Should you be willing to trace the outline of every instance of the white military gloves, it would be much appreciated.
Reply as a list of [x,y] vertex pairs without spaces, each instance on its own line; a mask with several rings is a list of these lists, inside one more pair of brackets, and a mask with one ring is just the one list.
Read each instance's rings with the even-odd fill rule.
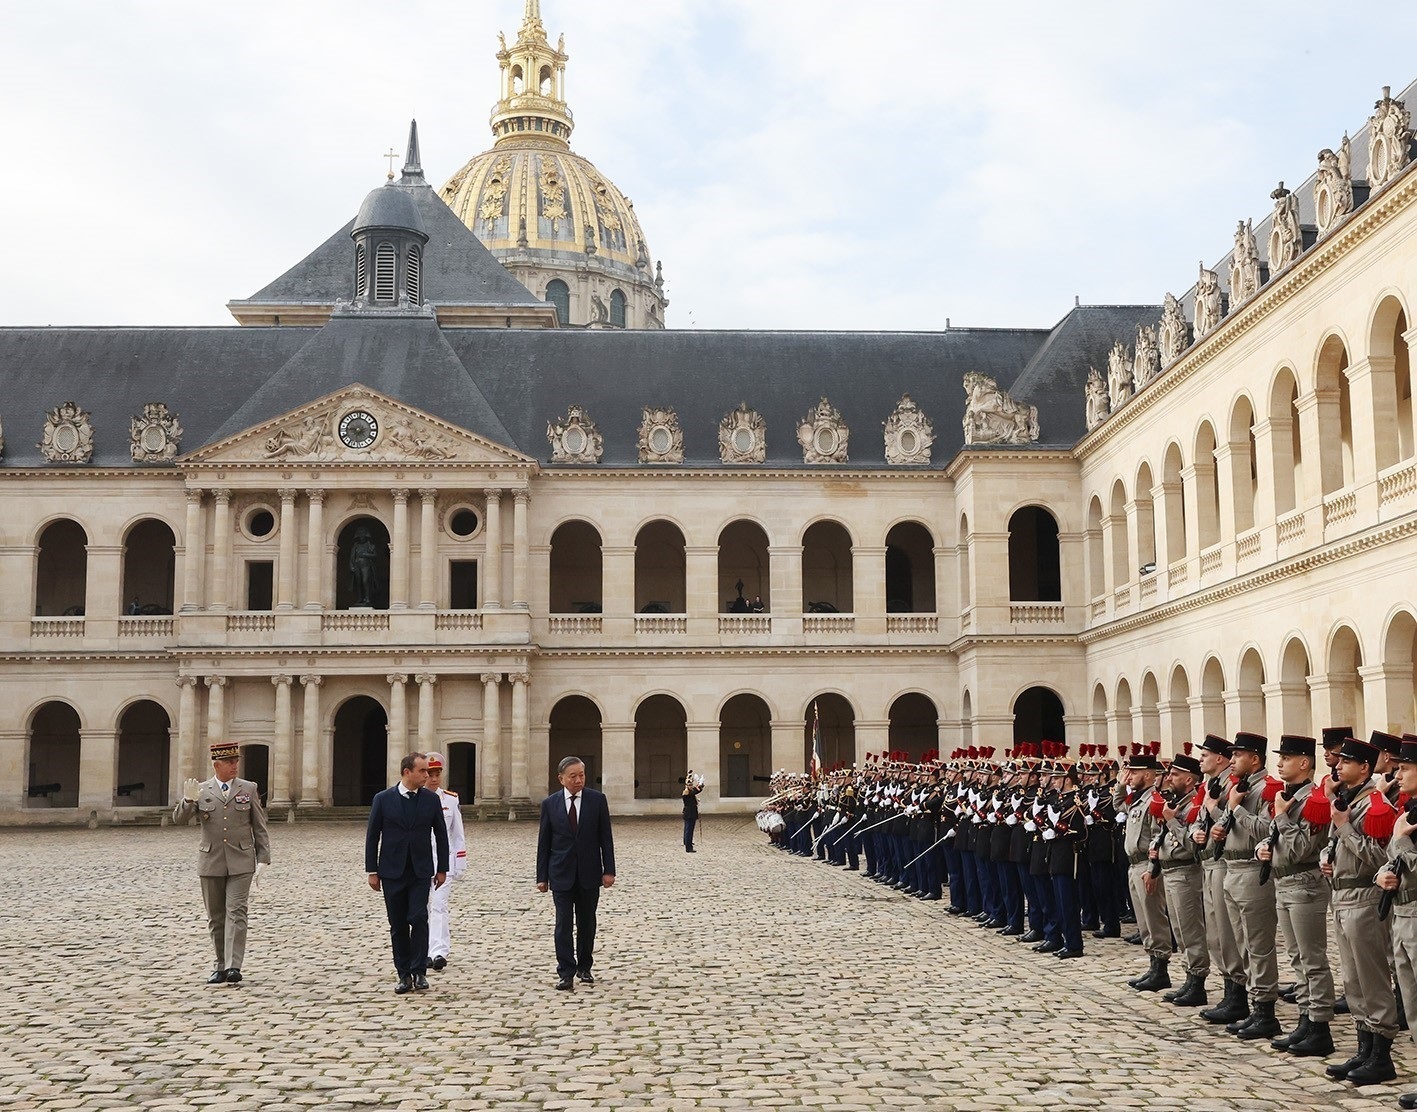
[[201,781],[195,778],[187,778],[183,784],[183,800],[190,802],[196,802],[200,796]]
[[252,879],[252,887],[258,886],[264,872],[269,868],[269,863],[258,862],[255,867],[254,873]]

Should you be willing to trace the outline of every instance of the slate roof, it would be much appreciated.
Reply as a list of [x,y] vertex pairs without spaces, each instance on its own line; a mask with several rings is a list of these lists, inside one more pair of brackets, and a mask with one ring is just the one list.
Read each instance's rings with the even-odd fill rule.
[[1161,305],[1143,306],[1081,306],[1071,311],[1055,326],[1010,390],[1013,398],[1039,407],[1040,446],[1072,447],[1086,432],[1085,386],[1089,368],[1094,366],[1106,377],[1108,353],[1118,339],[1133,351],[1138,326],[1156,324],[1162,313]]

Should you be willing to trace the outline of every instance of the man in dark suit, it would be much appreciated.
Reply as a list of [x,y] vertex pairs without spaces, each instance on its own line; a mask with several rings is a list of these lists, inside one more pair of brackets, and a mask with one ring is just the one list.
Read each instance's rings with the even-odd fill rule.
[[558,766],[558,777],[563,789],[545,798],[541,807],[535,883],[539,892],[552,891],[555,908],[555,944],[559,990],[573,990],[575,979],[591,985],[597,907],[601,888],[611,888],[615,880],[614,848],[607,800],[603,794],[586,786],[585,766],[578,757],[565,757]]
[[[424,753],[411,753],[401,760],[401,782],[377,794],[372,803],[366,835],[366,870],[370,887],[383,893],[391,933],[393,958],[400,979],[394,991],[399,994],[430,987],[426,977],[429,935],[428,912],[429,881],[435,888],[444,885],[449,867],[449,845],[439,797],[423,787],[427,779],[427,759]],[[435,864],[433,846],[436,840],[437,859]]]

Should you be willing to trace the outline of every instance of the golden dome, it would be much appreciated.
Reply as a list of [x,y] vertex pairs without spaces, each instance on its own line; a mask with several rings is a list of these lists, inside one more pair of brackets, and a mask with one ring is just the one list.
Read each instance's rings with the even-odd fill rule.
[[[472,158],[441,187],[440,196],[502,264],[539,297],[549,298],[548,288],[558,280],[570,303],[562,324],[610,323],[635,327],[663,327],[666,299],[631,201],[589,161],[569,149],[574,118],[566,102],[564,37],[552,48],[541,20],[539,0],[526,0],[526,14],[515,44],[509,48],[500,34],[501,94],[491,113],[494,147]],[[618,292],[621,317],[606,309]]]

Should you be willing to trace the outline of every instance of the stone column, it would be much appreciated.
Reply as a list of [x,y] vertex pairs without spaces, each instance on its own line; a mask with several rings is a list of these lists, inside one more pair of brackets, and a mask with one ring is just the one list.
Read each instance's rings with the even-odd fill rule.
[[511,732],[511,791],[513,800],[525,800],[530,798],[528,776],[529,738],[528,690],[531,677],[527,672],[508,674],[512,687]]
[[394,503],[393,534],[391,543],[390,566],[390,610],[406,609],[408,604],[408,573],[409,553],[408,502],[409,490],[404,487],[391,490]]
[[322,806],[320,758],[321,736],[320,692],[323,676],[306,673],[299,678],[304,689],[301,758],[301,789],[299,805],[301,809]]
[[214,742],[226,740],[224,694],[227,678],[223,676],[208,676],[203,680],[208,689],[208,700],[206,734],[208,746]]
[[[868,752],[880,753],[890,751],[889,734],[889,719],[876,720],[858,719],[854,725],[854,751],[852,759],[858,767],[865,767],[865,757]],[[1009,722],[1012,726],[1012,716]]]
[[317,610],[323,608],[323,572],[326,558],[323,521],[325,490],[318,488],[307,488],[305,492],[308,502],[307,529],[306,597],[305,608]]
[[722,608],[723,600],[718,599],[718,546],[689,545],[685,547],[685,613],[692,617],[716,617]]
[[387,731],[386,768],[387,772],[386,783],[392,784],[400,779],[400,767],[402,758],[408,751],[406,700],[406,684],[409,676],[400,672],[386,675],[386,680],[390,686],[390,707]]
[[28,780],[25,757],[28,740],[28,730],[0,730],[0,812],[21,811],[25,808],[27,801]]
[[182,780],[190,776],[197,776],[203,769],[201,746],[201,734],[197,717],[197,692],[198,676],[180,676],[176,682],[179,687],[179,701],[177,731],[177,774],[173,779],[174,791],[179,787]]
[[229,603],[229,570],[232,536],[231,490],[222,488],[213,490],[215,502],[214,512],[212,578],[209,591],[210,608],[219,611],[227,610]]
[[278,806],[287,807],[292,803],[291,794],[293,751],[293,726],[291,716],[291,689],[292,679],[290,675],[279,674],[271,677],[271,681],[275,688],[275,698],[273,740],[270,765],[270,783],[269,806],[273,808]]
[[486,507],[485,518],[485,574],[483,586],[483,610],[501,610],[502,570],[502,545],[500,511],[502,490],[494,488],[485,490]]
[[1412,698],[1413,670],[1411,665],[1376,664],[1358,667],[1357,671],[1362,680],[1364,718],[1369,727],[1400,735],[1407,727],[1403,720],[1405,711]]
[[1126,547],[1125,518],[1109,514],[1103,518],[1103,572],[1104,596],[1111,602],[1115,590],[1125,584],[1117,581],[1116,571],[1118,546]]
[[419,750],[426,752],[437,748],[436,727],[434,704],[434,686],[438,679],[437,675],[425,673],[415,677],[419,687],[418,710],[418,732]]
[[502,783],[500,689],[501,674],[495,672],[481,673],[480,680],[484,683],[482,764],[481,775],[478,781],[481,795],[487,800],[499,800],[505,797]]
[[800,617],[803,612],[802,545],[781,546],[769,545],[769,551],[771,592],[771,611],[776,616]]
[[800,772],[804,770],[803,761],[804,747],[804,724],[802,719],[774,719],[770,721],[771,739],[771,761],[772,771]]
[[295,607],[296,585],[297,540],[295,518],[295,501],[298,491],[293,488],[281,488],[279,492],[280,506],[279,568],[276,610],[290,610]]
[[[1292,423],[1287,417],[1279,421],[1259,420],[1253,425],[1256,481],[1253,509],[1253,525],[1261,529],[1273,525],[1278,513],[1276,506],[1281,495],[1287,504],[1293,497]],[[1283,459],[1287,474],[1277,474],[1276,466]],[[1276,437],[1282,437],[1283,455],[1280,454],[1280,442]]]
[[111,729],[80,731],[80,747],[78,805],[79,809],[109,811],[113,808],[115,795],[117,758],[117,732]]
[[198,610],[202,605],[202,568],[205,546],[203,534],[203,490],[190,488],[186,492],[186,522],[183,553],[183,593],[180,611],[186,613]]
[[606,616],[624,618],[631,616],[635,613],[634,582],[634,557],[635,549],[631,546],[602,545],[602,555],[603,611]]
[[1194,466],[1187,466],[1181,470],[1182,484],[1183,513],[1186,524],[1186,559],[1192,562],[1198,560],[1201,549],[1200,540],[1201,533],[1200,504],[1198,485],[1201,475]]
[[853,597],[852,611],[854,615],[871,617],[884,615],[886,610],[885,585],[885,564],[886,546],[854,545],[851,550],[852,558]]
[[[1236,534],[1242,530],[1237,521],[1237,485],[1241,478],[1236,472],[1236,456],[1235,445],[1228,441],[1221,441],[1215,451],[1215,465],[1218,475],[1218,537],[1221,544],[1233,543]],[[1248,485],[1250,476],[1246,472],[1242,480]]]
[[601,757],[603,788],[622,809],[634,799],[635,766],[634,723],[603,723],[601,728],[602,750]]
[[436,502],[437,490],[432,488],[420,488],[420,569],[419,608],[427,610],[436,609],[438,596],[437,569]]
[[513,585],[513,609],[528,610],[528,571],[530,556],[528,521],[529,489],[514,490]]
[[686,728],[686,773],[691,770],[704,776],[705,787],[700,799],[701,803],[716,803],[721,797],[721,783],[719,723],[715,721],[705,722],[688,722]]
[[119,545],[104,545],[90,544],[86,546],[87,560],[85,606],[89,622],[89,634],[93,635],[94,629],[92,623],[95,618],[114,619],[124,614],[130,600],[121,598],[125,548]]
[[1355,486],[1374,481],[1378,472],[1398,462],[1400,446],[1397,413],[1398,402],[1394,358],[1390,356],[1371,356],[1353,363],[1345,371],[1350,387],[1350,407],[1354,452],[1354,470]]

